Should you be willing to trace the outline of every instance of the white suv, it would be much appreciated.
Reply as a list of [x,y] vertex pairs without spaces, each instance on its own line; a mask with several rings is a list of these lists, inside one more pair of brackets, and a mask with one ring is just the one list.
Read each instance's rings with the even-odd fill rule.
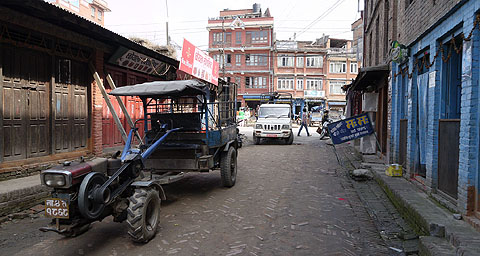
[[258,118],[256,122],[254,127],[253,136],[255,144],[260,144],[262,138],[265,139],[281,139],[285,141],[285,143],[290,145],[293,143],[293,139],[291,115],[291,106],[288,104],[262,104],[259,109]]

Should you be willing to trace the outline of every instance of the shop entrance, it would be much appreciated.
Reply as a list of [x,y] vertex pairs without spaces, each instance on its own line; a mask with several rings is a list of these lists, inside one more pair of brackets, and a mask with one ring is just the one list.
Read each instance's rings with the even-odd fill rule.
[[[447,195],[447,198],[457,199],[458,176],[459,156],[459,142],[460,120],[462,59],[462,51],[457,52],[452,42],[444,45],[444,52],[452,55],[447,62],[442,62],[442,83],[441,92],[442,102],[446,103],[441,105],[441,118],[439,122],[438,162],[438,190]],[[463,41],[459,35],[454,41],[457,46],[461,45]]]

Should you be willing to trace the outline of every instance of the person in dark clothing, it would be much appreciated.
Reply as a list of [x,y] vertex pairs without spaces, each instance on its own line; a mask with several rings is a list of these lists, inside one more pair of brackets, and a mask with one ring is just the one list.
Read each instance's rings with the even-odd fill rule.
[[330,120],[329,119],[329,110],[325,110],[323,115],[322,117],[322,121],[321,119],[322,124],[326,121]]
[[303,128],[305,128],[307,135],[308,136],[312,136],[309,134],[308,127],[308,114],[306,108],[303,110],[301,121],[301,125],[297,136],[300,136],[300,134]]

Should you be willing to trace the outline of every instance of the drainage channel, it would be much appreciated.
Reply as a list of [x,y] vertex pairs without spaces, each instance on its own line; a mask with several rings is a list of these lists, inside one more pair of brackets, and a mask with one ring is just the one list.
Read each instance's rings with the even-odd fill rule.
[[337,152],[340,158],[341,164],[344,168],[345,174],[350,177],[349,183],[352,185],[378,231],[380,236],[387,246],[391,255],[418,255],[419,247],[419,241],[418,236],[408,224],[401,216],[380,186],[372,178],[374,176],[367,172],[362,178],[356,178],[351,175],[352,170],[360,167],[361,161],[357,154],[356,155],[350,147],[337,147]]

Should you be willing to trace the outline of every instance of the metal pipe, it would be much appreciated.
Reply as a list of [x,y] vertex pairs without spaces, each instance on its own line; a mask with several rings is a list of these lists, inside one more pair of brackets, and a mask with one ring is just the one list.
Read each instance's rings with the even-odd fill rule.
[[124,147],[122,153],[121,158],[122,162],[125,158],[127,154],[130,150],[131,144],[131,142],[133,138],[133,133],[135,132],[136,128],[132,128],[129,132],[129,134]]
[[147,159],[166,138],[169,134],[175,131],[182,129],[183,128],[175,128],[170,130],[169,130],[159,139],[151,146],[144,152],[141,154],[142,160]]

